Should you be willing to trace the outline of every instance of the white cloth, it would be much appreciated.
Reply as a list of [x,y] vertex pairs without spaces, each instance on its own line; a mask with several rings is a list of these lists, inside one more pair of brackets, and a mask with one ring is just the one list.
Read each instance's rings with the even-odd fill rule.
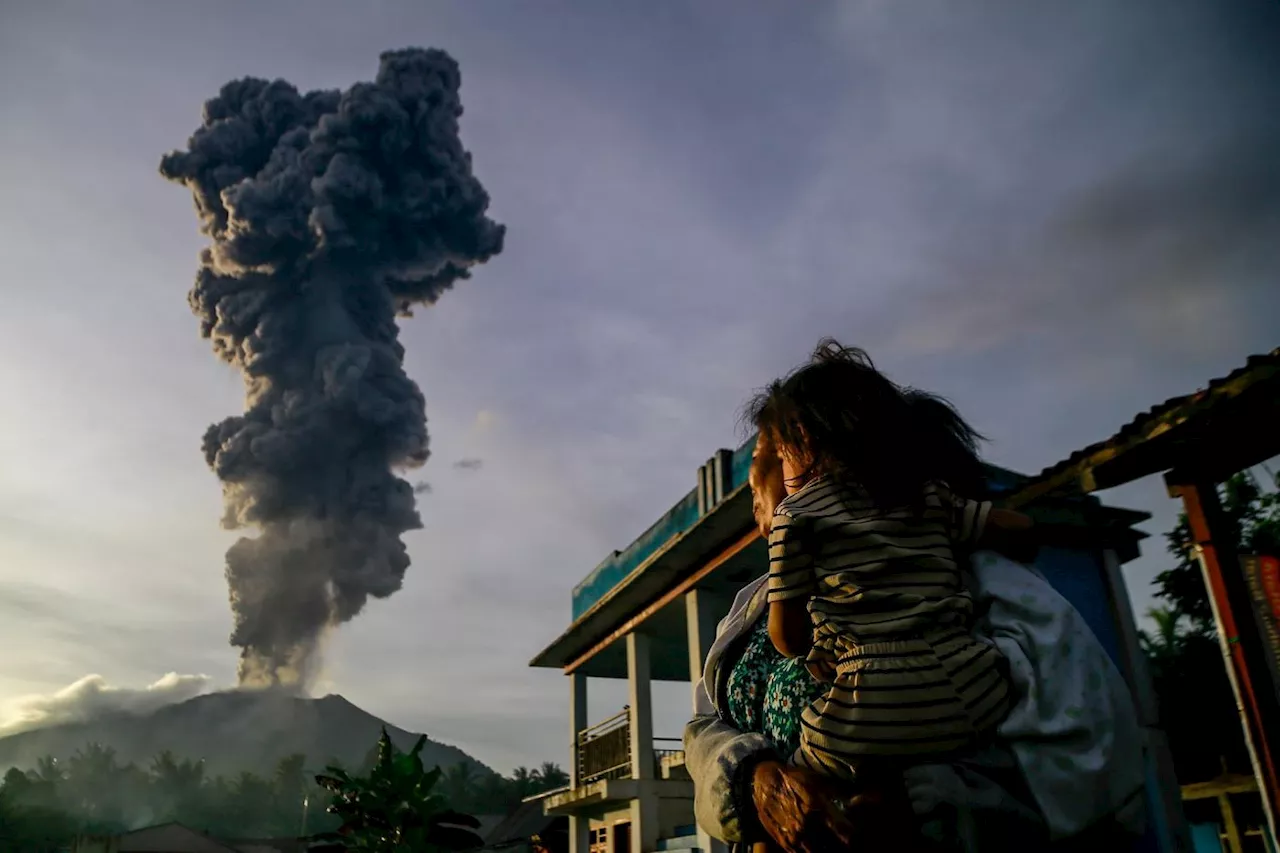
[[1111,815],[1134,832],[1140,832],[1144,816],[1145,771],[1142,734],[1134,702],[1125,680],[1081,615],[1038,571],[989,551],[974,555],[971,588],[981,620],[977,634],[990,638],[1009,662],[1016,700],[997,734],[1013,749],[1030,789],[1045,818],[1052,838],[1068,837]]
[[[1008,660],[1015,697],[1011,711],[996,732],[1014,754],[1053,839],[1071,836],[1110,816],[1136,834],[1141,832],[1145,817],[1145,771],[1142,736],[1132,696],[1122,676],[1081,615],[1038,571],[992,552],[975,553],[966,582],[973,596],[979,620],[974,633],[994,643]],[[698,714],[715,714],[717,670],[725,651],[763,613],[765,576],[739,591],[727,616],[720,623],[705,664],[702,682],[694,689]]]

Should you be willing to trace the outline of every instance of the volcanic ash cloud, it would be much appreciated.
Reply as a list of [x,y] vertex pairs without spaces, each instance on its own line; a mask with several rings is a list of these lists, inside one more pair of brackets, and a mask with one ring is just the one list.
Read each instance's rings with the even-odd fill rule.
[[486,216],[489,200],[459,139],[460,75],[457,63],[443,51],[412,49],[383,53],[376,79],[344,90],[301,93],[287,82],[246,78],[228,83],[204,107],[203,121],[184,149],[162,158],[160,173],[190,188],[209,247],[203,250],[189,302],[216,354],[242,372],[246,390],[246,411],[209,427],[203,439],[204,457],[223,484],[226,527],[257,530],[228,549],[226,571],[235,625],[230,643],[241,648],[241,685],[306,684],[321,635],[358,614],[369,597],[388,597],[400,588],[409,560],[401,534],[421,526],[412,486],[395,472],[423,465],[429,454],[423,394],[405,372],[397,322],[417,304],[431,304],[474,266],[501,252],[505,228]]

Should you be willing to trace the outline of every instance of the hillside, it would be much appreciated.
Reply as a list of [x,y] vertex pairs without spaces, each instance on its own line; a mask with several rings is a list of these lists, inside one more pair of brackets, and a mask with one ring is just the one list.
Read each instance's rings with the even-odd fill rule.
[[[145,767],[155,755],[167,749],[180,758],[204,758],[208,775],[231,775],[244,771],[268,773],[282,757],[298,752],[307,756],[309,766],[316,768],[334,759],[349,767],[358,767],[374,745],[384,724],[395,746],[409,750],[418,736],[380,720],[336,694],[314,699],[273,692],[229,691],[205,695],[143,715],[111,714],[86,721],[21,732],[0,739],[0,773],[12,765],[27,770],[46,754],[64,760],[92,741],[115,749],[122,763],[133,762]],[[483,774],[494,772],[457,748],[428,740],[421,754],[426,766],[467,763]]]

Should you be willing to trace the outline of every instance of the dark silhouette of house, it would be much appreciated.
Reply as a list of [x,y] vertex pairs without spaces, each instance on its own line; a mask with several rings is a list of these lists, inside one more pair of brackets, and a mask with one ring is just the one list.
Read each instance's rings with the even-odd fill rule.
[[547,816],[540,799],[522,804],[503,819],[486,837],[482,853],[543,853],[568,853],[568,833],[567,818],[563,816]]
[[238,840],[217,838],[175,822],[171,822],[114,835],[78,836],[71,849],[71,853],[319,853],[337,848],[320,846],[303,839],[288,838],[272,839],[244,839]]

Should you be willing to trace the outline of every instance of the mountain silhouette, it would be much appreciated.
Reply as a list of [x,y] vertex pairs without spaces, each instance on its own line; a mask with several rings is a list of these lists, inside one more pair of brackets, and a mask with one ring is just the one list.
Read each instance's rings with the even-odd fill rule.
[[[408,751],[419,736],[388,724],[336,694],[312,699],[277,691],[232,691],[204,695],[144,714],[114,712],[83,721],[27,730],[0,738],[0,773],[10,767],[30,770],[42,756],[51,755],[63,762],[92,742],[114,749],[121,763],[134,762],[145,768],[156,755],[167,749],[180,759],[204,759],[206,775],[233,775],[243,771],[267,773],[285,756],[298,753],[306,755],[308,768],[320,768],[335,761],[350,769],[358,769],[369,757],[384,726],[396,747]],[[468,764],[482,775],[494,772],[458,748],[428,739],[420,755],[426,767]]]

